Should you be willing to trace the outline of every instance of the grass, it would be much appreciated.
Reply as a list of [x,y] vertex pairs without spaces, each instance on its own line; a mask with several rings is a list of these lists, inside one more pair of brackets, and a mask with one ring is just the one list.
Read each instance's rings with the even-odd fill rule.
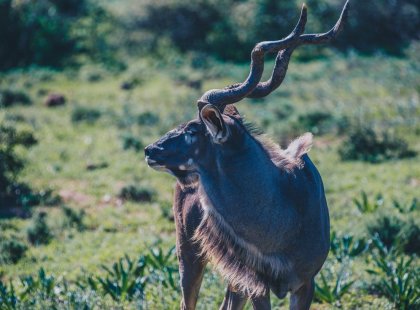
[[[66,206],[85,213],[83,220],[84,230],[79,230],[64,225],[65,216],[60,208],[40,205],[37,209],[48,214],[48,223],[54,236],[49,244],[29,247],[24,258],[13,264],[0,264],[0,278],[4,283],[13,282],[15,289],[19,286],[19,277],[33,275],[42,268],[56,279],[63,277],[74,285],[85,273],[107,277],[101,265],[111,266],[126,254],[131,258],[147,254],[151,246],[158,243],[165,253],[155,254],[161,257],[175,245],[174,223],[161,210],[172,202],[174,180],[171,176],[149,169],[146,165],[141,151],[124,150],[121,137],[128,132],[145,145],[154,141],[166,131],[196,116],[195,101],[202,92],[177,82],[176,71],[179,65],[170,59],[159,69],[147,59],[136,60],[138,66],[149,68],[151,72],[136,86],[128,90],[119,88],[125,78],[125,74],[101,73],[101,79],[91,82],[79,79],[74,71],[50,72],[47,80],[25,71],[10,72],[0,77],[0,88],[7,88],[13,83],[14,87],[25,88],[34,104],[26,106],[14,106],[0,110],[0,121],[8,120],[16,127],[30,127],[35,133],[38,144],[27,150],[16,150],[27,162],[18,179],[39,190],[50,188],[61,197]],[[302,63],[292,62],[284,84],[265,100],[246,100],[238,104],[238,110],[283,144],[303,132],[292,126],[307,110],[324,112],[333,115],[334,119],[345,117],[353,123],[367,123],[377,127],[390,127],[396,134],[404,136],[411,149],[420,151],[420,115],[418,77],[419,62],[414,59],[357,56],[352,54],[346,58],[333,55],[328,59]],[[357,240],[369,237],[366,227],[378,211],[386,213],[395,210],[393,200],[406,204],[418,196],[420,169],[417,158],[393,160],[375,164],[356,161],[342,161],[337,151],[347,134],[332,130],[321,136],[315,136],[315,144],[310,154],[323,176],[330,210],[332,230],[341,236],[349,234]],[[349,268],[354,282],[340,298],[340,305],[344,308],[392,307],[392,302],[366,290],[372,278],[367,272],[366,252],[353,258]],[[225,77],[206,79],[206,73],[191,68],[186,59],[181,65],[183,69],[203,79],[203,90],[241,80],[247,75],[248,65],[216,64]],[[199,309],[216,308],[223,299],[224,285],[218,275],[209,269],[200,292]],[[147,304],[154,309],[179,307],[179,292],[168,285],[146,286],[145,295]],[[131,184],[143,184],[157,192],[152,201],[136,202],[119,198],[120,191]],[[12,218],[0,220],[4,234],[24,234],[31,223],[30,219]],[[383,203],[369,213],[360,212],[354,202],[363,190],[370,202],[377,193],[382,193]],[[43,90],[62,93],[67,97],[66,105],[49,110],[43,104],[45,97]],[[94,122],[72,122],[72,112],[79,107],[100,113],[101,117]],[[276,119],[276,111],[284,104],[291,105],[290,114]],[[108,163],[103,169],[86,170],[88,163]],[[273,308],[284,309],[288,302],[273,298]],[[334,290],[335,285],[325,277],[318,282],[325,287]],[[138,122],[145,115],[156,115],[159,121]],[[316,304],[316,309],[331,309],[330,304]],[[124,301],[124,307],[135,308],[137,303]],[[419,258],[414,258],[412,265],[419,267]],[[414,219],[419,214],[417,209],[411,215]],[[335,259],[331,253],[329,263]]]

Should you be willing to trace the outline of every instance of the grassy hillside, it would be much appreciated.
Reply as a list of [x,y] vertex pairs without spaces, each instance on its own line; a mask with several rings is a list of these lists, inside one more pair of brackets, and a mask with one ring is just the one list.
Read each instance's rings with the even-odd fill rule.
[[[95,65],[59,72],[43,69],[31,69],[6,73],[0,75],[0,89],[8,89],[25,94],[33,100],[31,105],[12,105],[0,109],[0,124],[32,132],[38,143],[30,148],[16,147],[16,154],[25,160],[25,166],[16,180],[25,183],[36,192],[50,190],[62,200],[49,206],[43,201],[38,207],[14,208],[9,205],[1,206],[0,233],[2,240],[17,240],[28,247],[24,256],[15,263],[5,262],[0,265],[1,292],[0,308],[7,308],[6,287],[10,294],[9,280],[18,293],[26,290],[20,279],[31,274],[37,279],[40,267],[53,277],[58,289],[48,291],[40,284],[19,299],[18,308],[32,306],[40,309],[54,305],[59,308],[97,307],[171,309],[179,306],[179,286],[170,284],[171,273],[177,281],[177,273],[163,271],[158,278],[152,269],[146,272],[150,282],[146,286],[143,297],[114,299],[100,288],[95,289],[87,284],[89,274],[105,278],[107,273],[101,266],[110,266],[126,254],[135,261],[140,255],[150,255],[150,248],[161,248],[166,253],[175,243],[174,224],[171,220],[171,201],[175,180],[170,176],[149,169],[144,162],[143,148],[176,125],[196,116],[195,102],[204,90],[243,80],[249,67],[214,61],[193,53],[185,58],[174,55],[160,63],[147,58],[131,62],[124,72],[111,72]],[[374,259],[381,250],[371,242],[374,229],[367,228],[380,223],[383,215],[400,220],[399,228],[419,226],[419,209],[407,211],[413,198],[419,198],[420,174],[419,157],[385,160],[375,163],[342,159],[337,151],[347,144],[350,133],[363,126],[404,139],[412,151],[420,151],[419,61],[417,48],[413,46],[404,59],[380,56],[365,57],[351,54],[346,57],[330,55],[324,59],[303,63],[292,61],[285,83],[267,99],[243,101],[237,105],[240,112],[283,145],[304,132],[311,131],[315,134],[315,144],[310,154],[323,176],[330,210],[332,231],[340,238],[347,233],[369,244],[369,249],[353,257],[346,254],[344,259],[332,251],[323,271],[326,281],[333,287],[339,274],[344,277],[344,283],[354,282],[342,297],[323,298],[321,288],[314,309],[331,309],[339,307],[346,309],[393,309],[393,301],[373,284],[386,277],[367,273],[368,268],[377,270]],[[221,303],[224,293],[222,279],[209,268],[200,294],[199,309],[214,309]],[[40,212],[45,212],[51,236],[49,243],[36,246],[28,243],[28,231]],[[386,256],[388,261],[412,258],[410,275],[418,274],[420,265],[417,257],[403,249]],[[66,103],[62,106],[50,108],[43,103],[50,92],[65,95]],[[288,302],[272,298],[272,304],[282,310]],[[395,206],[394,200],[407,209],[401,212]],[[173,254],[167,266],[176,267]],[[391,229],[384,223],[379,232]],[[63,280],[68,282],[68,291],[63,289]],[[63,207],[73,210],[73,218]],[[368,201],[364,203],[362,192],[366,193]],[[397,232],[398,238],[404,238],[404,232]],[[414,297],[419,298],[418,284]],[[396,240],[394,247],[405,242]],[[419,244],[414,241],[418,255]],[[322,279],[316,280],[322,288]]]

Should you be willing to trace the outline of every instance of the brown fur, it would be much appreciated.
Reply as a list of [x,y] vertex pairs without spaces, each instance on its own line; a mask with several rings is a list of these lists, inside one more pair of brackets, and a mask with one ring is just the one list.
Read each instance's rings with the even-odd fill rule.
[[303,163],[301,158],[304,154],[308,153],[312,145],[313,141],[313,135],[308,132],[298,138],[292,141],[289,145],[286,150],[281,149],[279,145],[271,140],[264,135],[256,136],[255,137],[266,151],[274,164],[279,168],[290,172],[297,167],[299,169],[303,167]]
[[253,245],[240,238],[223,218],[211,205],[205,195],[201,195],[200,201],[204,212],[204,216],[193,237],[193,241],[198,242],[201,247],[201,251],[200,255],[211,261],[223,276],[232,286],[250,296],[260,296],[265,295],[268,291],[268,286],[264,279],[266,274],[271,278],[278,278],[283,274],[289,272],[291,268],[291,264],[287,258],[278,254],[274,256],[263,254]]

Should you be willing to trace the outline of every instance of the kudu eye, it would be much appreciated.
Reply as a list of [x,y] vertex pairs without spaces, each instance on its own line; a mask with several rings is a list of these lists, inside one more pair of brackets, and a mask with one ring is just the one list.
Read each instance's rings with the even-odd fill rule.
[[196,137],[197,132],[196,131],[188,130],[189,131],[185,131],[184,135],[185,141],[187,144],[191,144],[195,142],[197,138]]

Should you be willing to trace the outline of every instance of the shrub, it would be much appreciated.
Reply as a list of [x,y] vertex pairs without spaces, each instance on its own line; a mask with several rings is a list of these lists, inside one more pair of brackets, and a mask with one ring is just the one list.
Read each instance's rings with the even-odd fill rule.
[[11,280],[8,285],[3,283],[0,279],[0,308],[9,310],[16,309],[31,309],[35,308],[40,309],[93,309],[117,308],[117,304],[112,304],[95,294],[95,292],[86,288],[82,289],[69,284],[65,279],[61,280],[56,279],[54,276],[46,274],[44,269],[41,267],[36,275],[25,276],[20,278],[20,285],[15,286]]
[[120,190],[119,197],[123,199],[138,202],[151,202],[154,198],[156,194],[155,190],[148,186],[143,185],[139,184],[131,184],[126,186],[125,186]]
[[66,206],[62,206],[61,209],[62,210],[65,217],[65,220],[64,225],[67,227],[74,228],[78,230],[79,231],[83,231],[86,227],[84,223],[85,210],[81,210],[77,211],[72,208]]
[[24,184],[16,182],[18,174],[24,167],[24,161],[16,154],[15,149],[18,146],[22,146],[28,148],[37,143],[37,141],[32,132],[27,130],[18,130],[12,126],[2,124],[0,127],[0,206],[14,205],[23,206],[36,204],[38,199],[32,199],[36,196],[28,186]]
[[339,154],[343,160],[360,160],[375,163],[391,159],[398,159],[412,157],[416,155],[415,151],[409,149],[407,142],[404,140],[395,136],[388,131],[383,131],[378,133],[373,129],[369,127],[359,127],[355,129],[343,143],[339,150]]
[[0,3],[0,36],[2,39],[0,43],[0,58],[2,61],[0,65],[0,69],[6,69],[11,67],[31,64],[48,65],[59,65],[77,50],[76,42],[70,33],[75,20],[80,16],[84,16],[87,13],[86,6],[87,1],[50,1],[46,0],[32,1],[22,1],[2,0]]
[[392,204],[395,209],[397,209],[400,214],[407,214],[417,210],[418,206],[418,202],[417,198],[413,198],[410,202],[405,205],[402,203],[396,200],[393,200],[393,204]]
[[353,258],[363,253],[368,249],[369,243],[362,239],[356,239],[351,235],[347,234],[342,237],[338,237],[336,233],[332,232],[330,239],[331,247],[331,251],[337,260],[337,261],[342,262],[344,259]]
[[416,224],[412,218],[410,221],[405,224],[400,234],[400,237],[403,242],[403,249],[405,253],[409,254],[413,254],[420,255],[420,225]]
[[313,111],[305,114],[299,115],[297,121],[297,126],[305,131],[309,131],[316,134],[322,134],[327,132],[332,126],[333,117],[330,113],[321,111]]
[[372,256],[372,260],[375,268],[366,270],[370,273],[377,276],[376,282],[374,283],[372,289],[384,296],[395,305],[396,309],[416,309],[420,304],[420,289],[418,285],[420,280],[420,275],[417,269],[412,266],[413,258],[407,259],[404,257],[396,257],[395,253],[384,251],[380,242],[376,242],[377,246],[379,246]]
[[124,150],[132,149],[137,152],[142,151],[144,147],[142,141],[131,133],[129,131],[121,136],[123,145],[122,145]]
[[149,249],[149,253],[146,257],[147,267],[152,281],[158,282],[162,284],[166,287],[169,287],[176,290],[177,286],[176,282],[174,279],[174,274],[177,272],[178,268],[176,268],[175,259],[175,247],[173,247],[166,252],[165,252],[159,247],[154,247]]
[[26,244],[22,242],[15,237],[12,237],[12,238],[0,241],[0,261],[4,262],[5,263],[13,263],[13,264],[17,262],[22,258],[23,258],[28,248]]
[[324,272],[320,272],[319,277],[321,279],[321,283],[318,281],[315,282],[315,289],[314,298],[318,301],[336,305],[340,307],[340,301],[345,294],[349,291],[354,282],[348,280],[348,274],[345,273],[346,266],[344,264],[337,275],[332,284],[328,281],[324,274]]
[[[161,1],[148,1],[138,24],[142,29],[154,34],[155,41],[150,46],[159,48],[159,42],[170,41],[167,45],[178,47],[181,51],[190,50],[198,50],[211,53],[220,58],[234,60],[248,60],[250,51],[254,43],[264,40],[281,38],[290,33],[298,18],[298,11],[301,1],[249,0],[243,1],[223,0],[209,1],[196,1],[192,2],[160,0]],[[371,2],[367,3],[361,0],[353,0],[352,7],[363,7],[363,10],[351,10],[348,23],[334,44],[343,49],[355,48],[364,52],[376,52],[380,50],[393,53],[401,53],[410,42],[419,39],[420,14],[416,0],[405,0],[396,2],[390,0]],[[308,5],[311,15],[308,19],[308,28],[312,32],[324,32],[336,22],[340,10],[343,4],[342,0],[324,0],[320,1],[310,1]],[[320,47],[311,49],[311,55],[320,54]],[[309,53],[299,49],[296,53],[304,56]]]
[[0,89],[0,107],[4,107],[4,108],[19,104],[24,105],[29,105],[33,102],[32,101],[29,95],[25,92],[21,90],[5,89]]
[[75,108],[74,108],[72,112],[71,119],[73,123],[81,122],[94,123],[100,118],[102,114],[99,110],[95,108],[85,107],[80,106]]
[[[112,268],[109,268],[103,264],[102,268],[106,273],[106,277],[96,276],[88,276],[86,283],[92,290],[97,291],[101,289],[105,295],[109,295],[113,300],[121,302],[127,300],[131,300],[136,297],[143,298],[146,283],[145,270],[146,263],[143,255],[136,261],[132,261],[126,254],[125,257],[120,259],[113,264]],[[85,284],[78,284],[83,287]]]
[[381,215],[377,217],[372,222],[368,224],[367,228],[369,233],[373,236],[373,235],[377,235],[385,246],[389,249],[392,247],[397,246],[400,241],[399,239],[399,235],[404,225],[404,222],[398,218],[392,215]]
[[52,238],[53,236],[51,230],[48,225],[47,222],[47,214],[44,212],[39,212],[35,217],[32,222],[31,226],[27,229],[27,234],[28,240],[31,244],[36,245],[48,244]]
[[159,121],[159,116],[156,114],[150,111],[147,111],[140,114],[137,119],[137,122],[140,126],[141,125],[151,126],[157,124]]
[[375,219],[375,221],[368,224],[367,228],[370,234],[375,235],[379,238],[386,248],[390,249],[393,248],[397,248],[408,254],[420,254],[420,229],[414,219],[402,220],[395,216],[391,215],[381,215]]

